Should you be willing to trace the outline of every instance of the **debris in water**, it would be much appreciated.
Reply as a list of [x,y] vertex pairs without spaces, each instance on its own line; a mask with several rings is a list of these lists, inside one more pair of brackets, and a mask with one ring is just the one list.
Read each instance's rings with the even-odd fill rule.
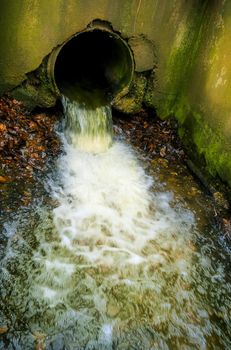
[[0,334],[4,334],[8,332],[9,328],[6,326],[0,326]]
[[9,177],[5,176],[0,176],[0,183],[7,183],[11,181],[11,179]]
[[36,331],[33,335],[35,340],[36,345],[35,346],[35,350],[45,350],[46,348],[45,340],[46,340],[47,335],[43,333],[37,332]]

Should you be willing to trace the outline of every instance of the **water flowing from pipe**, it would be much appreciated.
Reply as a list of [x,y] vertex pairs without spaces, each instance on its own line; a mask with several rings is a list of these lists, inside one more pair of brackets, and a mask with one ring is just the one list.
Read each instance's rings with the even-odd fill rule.
[[[153,179],[145,174],[134,153],[128,146],[118,141],[111,143],[111,117],[109,107],[101,107],[94,112],[65,99],[63,101],[66,121],[64,143],[65,154],[61,158],[59,164],[60,183],[52,183],[53,196],[60,204],[53,210],[53,220],[57,235],[54,243],[45,241],[41,246],[42,250],[48,252],[44,261],[44,271],[41,275],[36,289],[38,298],[42,296],[55,307],[64,301],[70,307],[57,322],[63,325],[69,325],[76,321],[79,325],[77,334],[88,336],[93,332],[91,343],[95,346],[105,346],[110,349],[113,341],[125,332],[129,333],[144,327],[145,323],[156,324],[177,322],[183,329],[186,315],[177,320],[171,298],[180,298],[184,296],[191,305],[192,295],[186,290],[182,291],[182,285],[190,283],[190,269],[191,259],[190,230],[194,224],[194,216],[190,211],[180,208],[174,209],[172,205],[173,197],[171,193],[153,193],[151,189],[153,185]],[[178,283],[173,284],[173,276],[177,276]],[[197,343],[203,341],[199,337]]]
[[111,110],[110,106],[99,106],[95,108],[86,108],[85,104],[81,104],[76,101],[70,101],[67,97],[62,96],[62,101],[64,110],[65,120],[65,133],[67,141],[75,148],[82,151],[96,153],[105,152],[110,146],[112,142],[112,117]]
[[32,334],[39,339],[46,339],[47,348],[59,349],[66,348],[71,350],[82,349],[188,349],[229,348],[230,295],[231,285],[227,283],[224,266],[219,260],[211,257],[212,243],[205,243],[199,251],[196,243],[198,234],[194,213],[177,202],[171,192],[155,190],[155,179],[147,175],[132,149],[119,140],[112,141],[111,111],[109,107],[101,107],[94,111],[63,97],[65,120],[64,130],[61,134],[64,153],[60,156],[57,166],[58,173],[51,179],[49,184],[56,207],[50,211],[45,208],[40,210],[40,220],[32,225],[28,231],[14,237],[17,227],[9,226],[6,230],[9,241],[2,264],[1,285],[3,289],[3,298],[11,290],[11,297],[2,309],[8,317],[12,312],[21,316],[11,322],[21,331],[26,324],[26,330],[20,338],[23,349],[33,348]]

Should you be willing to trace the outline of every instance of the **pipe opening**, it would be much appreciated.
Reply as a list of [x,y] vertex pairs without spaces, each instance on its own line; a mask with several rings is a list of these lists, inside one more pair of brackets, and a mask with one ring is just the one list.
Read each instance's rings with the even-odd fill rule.
[[77,100],[85,103],[93,102],[97,104],[104,104],[111,100],[120,92],[129,86],[132,78],[134,66],[132,53],[127,44],[120,36],[113,32],[107,30],[97,29],[87,30],[78,34],[62,46],[57,55],[54,67],[54,81],[60,92],[72,100]]

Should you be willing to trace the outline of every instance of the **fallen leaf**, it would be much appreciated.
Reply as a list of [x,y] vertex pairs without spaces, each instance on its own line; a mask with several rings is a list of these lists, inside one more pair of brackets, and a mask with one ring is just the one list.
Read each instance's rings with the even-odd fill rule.
[[160,155],[161,157],[165,157],[166,155],[166,146],[165,146],[161,148],[160,151]]
[[0,176],[0,183],[6,183],[11,181],[12,180],[8,177],[4,176]]
[[35,339],[36,343],[35,349],[38,350],[45,350],[46,347],[45,342],[47,335],[43,333],[37,332],[36,331],[33,335]]
[[5,132],[7,129],[5,124],[1,123],[0,124],[0,132]]
[[7,326],[4,326],[0,327],[0,334],[3,334],[7,332],[8,331],[8,327]]

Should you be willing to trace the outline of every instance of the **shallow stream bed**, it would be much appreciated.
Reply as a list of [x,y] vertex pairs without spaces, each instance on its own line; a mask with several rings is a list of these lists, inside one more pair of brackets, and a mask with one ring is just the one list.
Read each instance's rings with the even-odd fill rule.
[[[5,195],[1,210],[1,222],[2,226],[0,256],[1,260],[0,285],[0,349],[58,349],[80,350],[85,349],[157,349],[231,349],[231,300],[230,255],[224,244],[223,233],[218,230],[214,218],[214,202],[201,188],[182,162],[172,162],[166,155],[167,149],[160,146],[160,156],[152,157],[130,143],[131,130],[115,117],[114,142],[108,150],[98,153],[87,151],[68,142],[61,131],[60,135],[63,145],[63,152],[38,179],[27,183],[25,179],[14,188],[9,183],[5,188]],[[31,186],[32,199],[23,202],[21,197],[17,199],[18,188],[22,188],[22,196]],[[12,198],[15,208],[8,208]]]

